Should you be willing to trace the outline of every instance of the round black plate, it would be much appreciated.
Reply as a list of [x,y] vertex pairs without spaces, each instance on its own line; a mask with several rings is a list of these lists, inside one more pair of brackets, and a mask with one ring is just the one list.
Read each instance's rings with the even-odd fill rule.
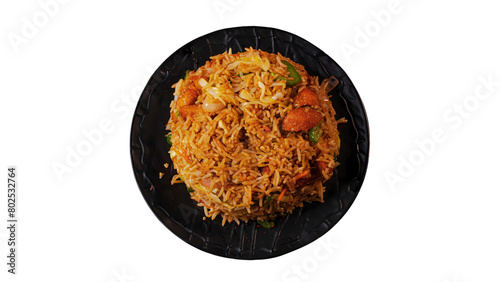
[[[147,203],[159,220],[178,237],[199,249],[219,256],[242,259],[259,259],[275,257],[295,250],[319,238],[335,225],[348,210],[360,190],[367,169],[369,145],[369,137],[367,117],[361,100],[348,76],[329,56],[307,41],[291,33],[272,28],[260,27],[238,27],[216,31],[196,39],[185,45],[172,54],[155,72],[147,84],[139,100],[132,123],[131,136],[131,154],[134,173],[140,190]],[[222,226],[220,217],[215,220],[203,220],[203,212],[189,196],[184,184],[170,185],[171,178],[175,173],[168,153],[169,149],[165,136],[165,126],[169,118],[169,107],[174,91],[170,86],[182,78],[187,70],[194,70],[204,64],[210,56],[222,53],[232,47],[233,54],[250,47],[274,53],[278,52],[305,66],[310,75],[319,76],[320,81],[333,75],[341,82],[332,92],[332,101],[338,118],[345,117],[349,123],[339,125],[341,141],[340,166],[336,169],[333,177],[326,183],[325,202],[305,204],[303,208],[296,208],[292,214],[275,219],[276,226],[271,229],[265,229],[252,221],[238,225],[234,223]],[[166,162],[170,164],[168,170],[163,166]],[[159,180],[159,172],[166,174]]]

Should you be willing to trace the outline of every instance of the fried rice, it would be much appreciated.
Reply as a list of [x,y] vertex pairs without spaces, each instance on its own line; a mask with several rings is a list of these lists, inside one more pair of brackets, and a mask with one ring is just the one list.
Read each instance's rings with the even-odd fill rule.
[[281,55],[248,48],[243,52],[233,54],[231,50],[213,57],[197,70],[187,71],[185,77],[173,85],[175,97],[170,106],[170,119],[166,125],[171,143],[170,155],[174,166],[178,173],[172,177],[172,184],[184,182],[190,195],[204,210],[205,218],[215,219],[219,215],[222,219],[222,223],[255,220],[265,225],[277,216],[292,212],[294,208],[303,206],[304,202],[323,202],[324,182],[331,178],[338,161],[340,141],[337,125],[345,119],[335,120],[335,111],[327,94],[339,83],[333,76],[319,83],[318,77],[310,76],[303,66]]

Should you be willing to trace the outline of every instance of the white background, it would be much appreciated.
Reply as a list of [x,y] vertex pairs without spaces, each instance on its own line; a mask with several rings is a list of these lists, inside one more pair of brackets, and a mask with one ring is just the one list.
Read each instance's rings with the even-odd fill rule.
[[[377,0],[373,1],[252,1],[230,0],[178,1],[29,1],[3,1],[0,5],[0,76],[1,110],[0,177],[5,186],[0,193],[0,226],[5,226],[7,217],[7,166],[16,164],[18,171],[18,263],[16,276],[7,273],[7,228],[0,228],[0,281],[204,281],[418,281],[455,282],[500,280],[500,216],[499,167],[500,45],[498,8],[490,1]],[[271,260],[245,261],[221,258],[201,251],[181,241],[158,221],[140,195],[132,172],[129,150],[129,137],[132,116],[138,97],[151,73],[173,52],[186,43],[204,34],[223,28],[243,25],[268,26],[286,30],[306,39],[330,55],[349,75],[363,99],[369,118],[371,143],[369,168],[361,192],[346,216],[327,234],[313,243],[289,254]],[[71,151],[89,141],[87,135],[98,130],[103,134],[80,158],[67,159]],[[68,165],[68,170],[58,177],[53,164]]]

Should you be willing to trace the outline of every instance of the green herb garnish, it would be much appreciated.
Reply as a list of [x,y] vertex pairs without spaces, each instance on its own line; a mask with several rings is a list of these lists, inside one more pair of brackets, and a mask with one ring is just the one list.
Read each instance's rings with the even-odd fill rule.
[[267,229],[269,229],[275,226],[274,221],[262,220],[257,220],[257,223],[263,227]]

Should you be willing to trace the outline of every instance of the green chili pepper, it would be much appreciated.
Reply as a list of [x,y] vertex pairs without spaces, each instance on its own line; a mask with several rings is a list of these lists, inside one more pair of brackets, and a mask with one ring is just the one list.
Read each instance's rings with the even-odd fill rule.
[[267,204],[271,201],[272,197],[271,196],[267,196],[265,201],[264,204]]
[[190,193],[194,192],[194,189],[190,187],[187,187],[187,191]]
[[338,157],[334,152],[334,161],[337,162],[338,161]]
[[179,178],[182,182],[183,180],[183,179],[181,175],[179,175]]
[[189,70],[186,70],[185,77],[184,75],[184,80],[186,80],[189,74]]
[[275,226],[274,221],[262,220],[257,220],[257,223],[263,227],[267,229],[269,229]]
[[170,145],[172,145],[171,139],[172,135],[170,132],[167,136],[167,143]]
[[321,123],[319,123],[309,131],[309,138],[312,142],[316,144],[319,140],[323,133],[322,129],[321,128]]
[[181,111],[177,110],[175,112],[175,116],[178,117],[180,112]]
[[[301,76],[293,66],[294,65],[292,65],[286,61],[282,61],[283,64],[285,64],[290,75],[293,79],[285,79],[286,80],[286,86],[290,86],[289,87],[293,86],[297,84],[301,81]],[[277,78],[284,79],[281,75]]]

